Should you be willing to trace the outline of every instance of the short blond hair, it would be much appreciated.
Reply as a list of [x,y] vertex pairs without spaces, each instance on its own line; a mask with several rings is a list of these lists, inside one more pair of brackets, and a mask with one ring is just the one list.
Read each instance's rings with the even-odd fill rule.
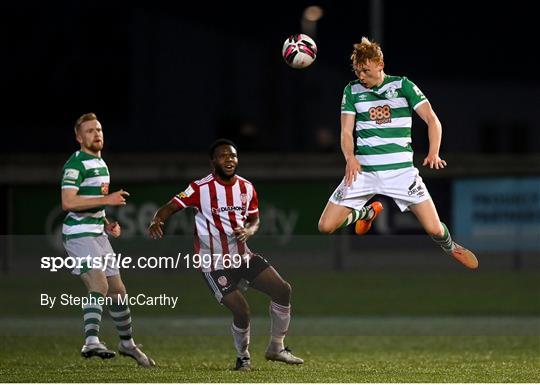
[[354,71],[360,65],[364,64],[368,60],[378,63],[383,62],[383,53],[380,46],[377,42],[371,41],[367,37],[362,37],[361,42],[353,45],[353,50],[351,56],[352,65]]
[[79,117],[76,122],[74,127],[75,131],[75,133],[77,133],[83,123],[89,121],[97,120],[97,117],[95,113],[89,112],[91,113],[86,113]]

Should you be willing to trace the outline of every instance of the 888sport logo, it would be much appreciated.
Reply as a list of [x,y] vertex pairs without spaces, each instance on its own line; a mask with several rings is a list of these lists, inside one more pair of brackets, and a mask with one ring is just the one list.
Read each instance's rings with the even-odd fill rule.
[[392,122],[391,121],[391,107],[388,105],[382,105],[384,106],[371,107],[368,111],[369,116],[370,120],[374,121],[378,124],[383,124]]

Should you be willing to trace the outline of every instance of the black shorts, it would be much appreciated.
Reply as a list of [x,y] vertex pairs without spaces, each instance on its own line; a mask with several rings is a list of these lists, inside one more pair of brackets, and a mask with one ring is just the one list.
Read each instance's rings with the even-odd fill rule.
[[204,279],[211,291],[220,303],[223,297],[237,289],[239,283],[243,278],[245,281],[252,282],[262,271],[271,266],[266,259],[257,254],[253,254],[250,260],[244,263],[238,268],[225,269],[202,273]]

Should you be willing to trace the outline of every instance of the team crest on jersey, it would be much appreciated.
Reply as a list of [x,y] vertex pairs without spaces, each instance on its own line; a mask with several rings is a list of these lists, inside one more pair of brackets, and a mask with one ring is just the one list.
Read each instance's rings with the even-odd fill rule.
[[387,99],[397,98],[398,94],[395,87],[389,87],[387,91],[384,94]]
[[109,193],[109,183],[102,183],[101,186],[101,194],[104,195],[108,195]]
[[244,203],[244,206],[247,202],[247,195],[246,193],[242,193],[241,195],[240,193],[240,199],[243,205]]
[[220,276],[217,281],[218,281],[219,284],[224,287],[228,284],[228,281],[226,277],[224,276]]

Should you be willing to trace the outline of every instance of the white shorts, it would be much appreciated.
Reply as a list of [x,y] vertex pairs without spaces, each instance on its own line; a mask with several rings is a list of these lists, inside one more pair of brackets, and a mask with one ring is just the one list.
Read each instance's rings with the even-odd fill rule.
[[330,197],[329,201],[335,204],[348,207],[354,209],[359,209],[363,207],[367,201],[377,194],[384,195],[394,199],[395,202],[402,212],[409,210],[409,206],[420,203],[430,198],[430,195],[420,176],[417,168],[414,167],[402,168],[403,169],[358,173],[356,179],[349,188],[345,186],[345,181],[343,180]]
[[[113,263],[114,252],[106,234],[95,237],[90,236],[70,239],[64,241],[64,246],[69,256],[73,258],[77,261],[77,266],[72,270],[72,274],[79,275],[83,274],[92,269],[99,269],[104,271],[106,277],[112,276],[120,274],[117,264]],[[105,259],[106,254],[110,257]]]

